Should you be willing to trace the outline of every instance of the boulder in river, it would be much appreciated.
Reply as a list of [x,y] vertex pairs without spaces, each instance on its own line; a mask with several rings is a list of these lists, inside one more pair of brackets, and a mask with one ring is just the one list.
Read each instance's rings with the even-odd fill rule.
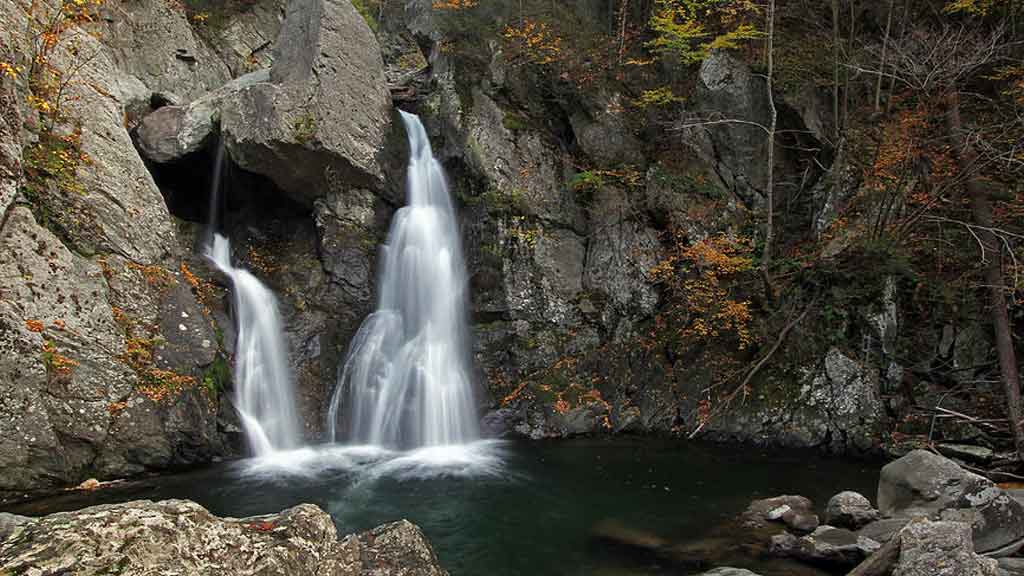
[[934,520],[964,522],[972,526],[975,551],[995,556],[1009,555],[1024,545],[1024,507],[1007,493],[985,478],[965,470],[949,459],[924,450],[916,450],[884,467],[881,473],[878,491],[878,506],[883,515],[894,517],[924,517]]
[[169,500],[160,502],[140,501],[91,507],[79,511],[58,513],[17,523],[6,540],[0,541],[0,574],[99,574],[114,573],[126,576],[158,574],[217,574],[275,576],[334,575],[357,576],[446,576],[422,531],[408,521],[399,521],[339,540],[332,518],[316,505],[303,504],[273,515],[239,519],[216,517],[198,504],[185,500]]
[[998,572],[998,564],[996,560],[979,556],[974,551],[975,545],[972,541],[971,528],[968,524],[957,522],[934,522],[924,520],[911,523],[900,532],[901,547],[899,560],[894,573],[899,576],[995,576]]
[[771,498],[753,501],[742,516],[742,523],[748,527],[757,529],[766,527],[771,522],[781,522],[794,531],[803,533],[811,532],[817,528],[819,524],[818,516],[814,513],[813,502],[805,497],[793,495],[784,495]]
[[825,514],[825,522],[831,525],[856,530],[869,523],[879,519],[879,512],[871,506],[870,501],[864,496],[859,493],[851,491],[843,491],[832,497],[827,504]]
[[845,529],[825,525],[819,527],[809,535],[799,537],[787,532],[772,537],[770,552],[778,556],[794,558],[812,564],[834,567],[850,567],[855,566],[881,547],[878,542],[858,535]]

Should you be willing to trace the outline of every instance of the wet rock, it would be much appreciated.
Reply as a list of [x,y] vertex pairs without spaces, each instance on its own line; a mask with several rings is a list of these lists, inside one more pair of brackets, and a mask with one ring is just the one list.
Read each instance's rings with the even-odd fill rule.
[[890,541],[910,520],[906,518],[891,518],[878,520],[867,524],[857,531],[858,535],[866,537],[876,541],[884,543]]
[[745,569],[726,567],[720,567],[703,573],[696,576],[760,576],[757,574]]
[[[812,501],[805,497],[794,495],[784,495],[766,499],[756,500],[751,503],[741,516],[741,521],[744,526],[755,529],[767,527],[769,522],[785,521],[786,514],[792,519],[799,517],[814,517],[815,528],[817,524],[817,518],[814,512]],[[801,522],[809,525],[810,521],[802,520]]]
[[895,576],[996,576],[998,564],[996,560],[979,556],[974,551],[976,546],[972,541],[970,525],[958,522],[932,522],[925,519],[909,523],[900,533],[900,557],[894,573]]
[[33,519],[28,517],[7,513],[0,512],[0,544],[9,537],[13,535],[19,527],[24,525],[33,521]]
[[1024,575],[1024,558],[1016,557],[1005,557],[997,559],[998,566],[997,573],[1001,576],[1015,576]]
[[1000,555],[1012,553],[1024,543],[1024,507],[1003,490],[984,477],[968,472],[949,459],[923,450],[916,450],[882,468],[878,490],[879,510],[886,516],[914,517],[921,516],[935,520],[947,520],[967,523],[973,530],[972,540],[978,552]]
[[985,464],[991,461],[995,456],[995,452],[990,448],[982,446],[952,443],[940,443],[935,448],[944,456],[978,464]]
[[14,536],[0,542],[0,571],[19,573],[30,569],[44,573],[116,573],[128,576],[147,574],[219,574],[281,576],[332,574],[387,576],[444,576],[430,545],[416,526],[403,520],[339,540],[332,518],[315,505],[303,504],[277,514],[241,519],[218,518],[191,501],[171,500],[161,502],[142,501],[92,507],[75,512],[57,513],[21,524]]
[[229,94],[222,105],[221,127],[226,147],[234,161],[246,170],[269,177],[276,185],[299,201],[309,205],[328,191],[362,187],[381,188],[383,176],[378,160],[391,127],[392,114],[379,47],[371,31],[351,3],[345,0],[298,0],[289,3],[278,41],[269,82],[252,84]]
[[1024,575],[1024,558],[1014,557],[998,558],[998,565],[1001,576],[1020,576]]
[[837,494],[830,499],[826,507],[825,516],[825,523],[834,526],[856,530],[878,519],[880,514],[871,505],[869,500],[859,493],[851,491],[845,491]]
[[860,536],[848,530],[825,525],[819,527],[809,535],[799,537],[787,532],[773,536],[771,540],[770,552],[775,555],[795,558],[809,563],[832,566],[855,566],[881,547],[878,542]]
[[896,537],[888,540],[884,545],[855,567],[847,576],[889,576],[899,559],[900,547],[900,539]]

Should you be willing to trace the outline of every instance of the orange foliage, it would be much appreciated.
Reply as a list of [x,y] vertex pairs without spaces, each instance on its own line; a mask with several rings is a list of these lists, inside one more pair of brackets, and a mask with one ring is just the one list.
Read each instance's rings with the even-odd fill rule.
[[538,65],[547,65],[557,62],[562,54],[561,38],[545,23],[525,18],[519,26],[506,26],[502,34],[503,38],[509,43],[512,54],[527,62]]

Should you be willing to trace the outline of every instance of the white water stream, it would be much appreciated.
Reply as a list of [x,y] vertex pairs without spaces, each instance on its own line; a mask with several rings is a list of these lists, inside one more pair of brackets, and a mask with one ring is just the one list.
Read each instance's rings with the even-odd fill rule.
[[217,211],[220,204],[220,186],[223,152],[218,152],[211,194],[210,209],[205,255],[232,281],[233,309],[238,331],[235,349],[234,378],[234,400],[248,444],[255,456],[261,457],[299,447],[300,437],[294,399],[294,390],[283,333],[283,325],[274,294],[249,271],[232,266],[230,241],[215,232],[217,223]]
[[466,320],[466,273],[461,248],[460,236],[442,168],[432,154],[429,140],[418,116],[402,112],[411,152],[407,175],[407,205],[396,212],[380,260],[379,300],[376,311],[367,317],[351,343],[329,406],[328,425],[331,440],[393,448],[407,448],[464,444],[479,438],[478,420],[472,389]]

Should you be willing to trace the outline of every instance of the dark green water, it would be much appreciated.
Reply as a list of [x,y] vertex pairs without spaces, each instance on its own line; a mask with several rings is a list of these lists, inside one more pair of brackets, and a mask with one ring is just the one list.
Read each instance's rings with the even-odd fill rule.
[[[592,528],[603,521],[657,535],[673,543],[698,540],[740,513],[752,499],[787,493],[807,495],[821,508],[831,495],[845,489],[859,490],[873,500],[879,465],[829,459],[801,452],[766,453],[750,448],[726,447],[646,439],[547,441],[541,443],[483,443],[471,454],[457,456],[454,465],[447,454],[407,458],[348,450],[310,452],[290,470],[237,461],[181,475],[129,483],[89,493],[81,493],[5,507],[11,512],[37,514],[131,499],[189,498],[218,514],[237,517],[271,513],[302,502],[314,502],[330,512],[342,532],[358,531],[405,517],[420,525],[436,548],[442,564],[455,576],[488,575],[683,574],[683,568],[659,567],[651,559],[637,558],[593,539]],[[729,564],[740,564],[769,576],[796,573],[756,558],[739,556]]]

